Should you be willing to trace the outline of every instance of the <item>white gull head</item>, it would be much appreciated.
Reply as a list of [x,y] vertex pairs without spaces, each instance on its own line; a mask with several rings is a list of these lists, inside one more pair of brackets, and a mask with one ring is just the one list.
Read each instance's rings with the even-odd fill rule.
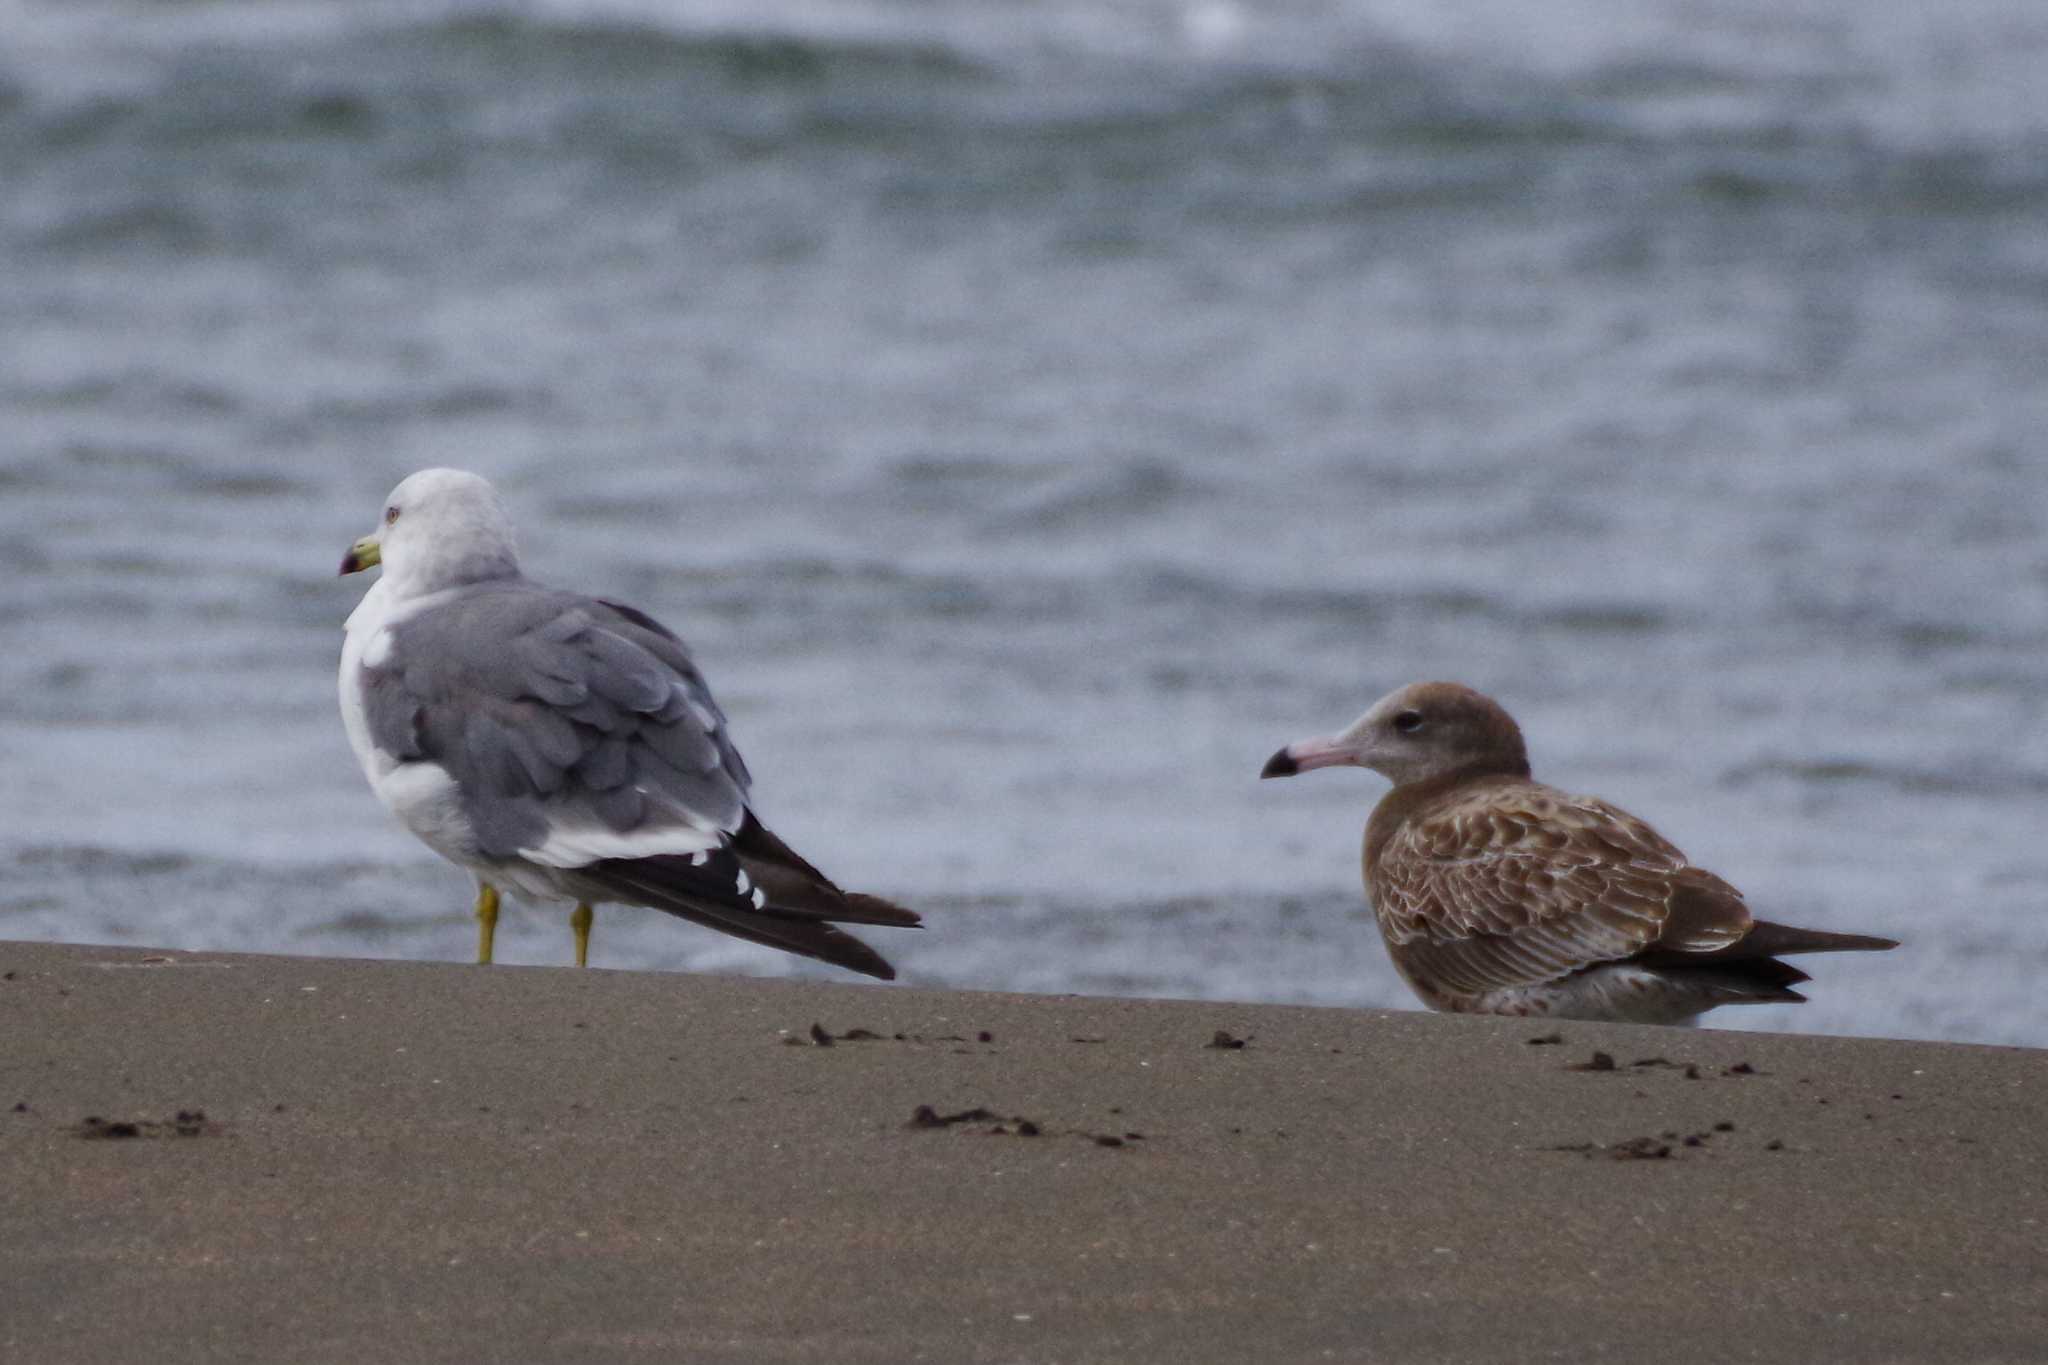
[[384,567],[383,596],[411,598],[466,584],[519,574],[512,523],[496,490],[484,478],[462,470],[435,468],[416,472],[399,483],[386,498],[379,531],[357,541],[342,562],[341,573],[348,574],[380,564]]

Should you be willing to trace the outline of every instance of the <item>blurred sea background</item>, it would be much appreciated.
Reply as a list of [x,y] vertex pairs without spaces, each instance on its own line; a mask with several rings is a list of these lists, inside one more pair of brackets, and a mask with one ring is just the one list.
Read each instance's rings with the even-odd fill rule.
[[[334,569],[403,473],[449,463],[490,475],[510,500],[534,577],[635,602],[687,636],[732,718],[769,824],[840,880],[923,908],[928,931],[869,936],[918,985],[1410,1007],[1361,902],[1356,844],[1381,779],[1349,769],[1261,785],[1259,765],[1282,742],[1338,728],[1400,682],[1454,677],[1496,694],[1524,722],[1540,777],[1634,809],[1777,919],[1906,938],[1899,953],[1816,960],[1811,1005],[1717,1013],[1721,1025],[2048,1045],[2048,35],[2040,0],[1650,0],[1532,5],[1511,0],[782,0],[441,3],[0,0],[0,937],[462,961],[474,951],[468,880],[408,836],[371,796],[344,742],[333,691],[341,622],[367,584]],[[599,912],[600,965],[830,974],[641,910]],[[562,918],[524,910],[500,928],[501,961],[568,962]]]

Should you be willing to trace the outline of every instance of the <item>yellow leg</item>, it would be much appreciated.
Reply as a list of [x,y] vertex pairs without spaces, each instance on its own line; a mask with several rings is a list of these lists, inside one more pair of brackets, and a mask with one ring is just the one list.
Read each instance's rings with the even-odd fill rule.
[[474,912],[479,925],[478,960],[479,965],[489,965],[492,960],[495,927],[499,916],[500,897],[496,889],[488,883],[480,883],[478,897]]
[[575,960],[578,967],[587,967],[588,945],[595,913],[589,903],[579,903],[569,917],[576,944]]

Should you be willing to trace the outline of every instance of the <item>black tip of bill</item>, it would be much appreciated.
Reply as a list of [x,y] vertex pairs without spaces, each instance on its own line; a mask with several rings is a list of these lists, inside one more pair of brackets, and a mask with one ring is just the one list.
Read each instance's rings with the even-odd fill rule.
[[363,566],[355,553],[351,552],[345,555],[340,564],[338,576],[346,576],[361,571]]
[[1301,770],[1286,748],[1282,748],[1269,758],[1259,774],[1262,779],[1296,775]]

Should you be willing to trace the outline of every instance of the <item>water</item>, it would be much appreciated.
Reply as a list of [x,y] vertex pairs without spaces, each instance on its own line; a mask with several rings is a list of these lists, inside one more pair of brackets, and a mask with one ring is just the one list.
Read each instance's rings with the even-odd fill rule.
[[[346,750],[332,697],[339,624],[363,587],[332,568],[402,473],[437,462],[478,468],[507,491],[535,576],[633,600],[688,635],[734,721],[770,823],[838,878],[925,909],[929,931],[876,938],[916,984],[1408,1006],[1360,903],[1356,833],[1383,784],[1357,771],[1256,782],[1279,743],[1337,728],[1398,682],[1450,676],[1495,692],[1523,719],[1541,776],[1640,812],[1778,918],[1907,938],[1898,954],[1820,961],[1810,1006],[1721,1013],[1729,1025],[2048,1045],[2048,450],[2048,13],[2030,0],[1594,4],[914,0],[464,5],[12,3],[0,12],[0,656],[0,937],[453,960],[472,951],[465,879],[403,834],[369,795]],[[817,970],[644,912],[611,911],[597,928],[601,963],[771,973]],[[502,958],[566,962],[565,927],[533,912],[507,919]]]

